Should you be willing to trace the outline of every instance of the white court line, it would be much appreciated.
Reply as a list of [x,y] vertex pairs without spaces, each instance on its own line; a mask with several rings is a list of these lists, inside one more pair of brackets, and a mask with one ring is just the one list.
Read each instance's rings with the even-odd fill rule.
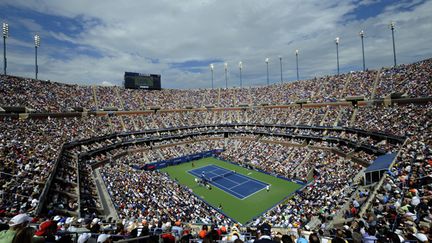
[[250,194],[244,198],[240,200],[243,200],[261,191],[265,189],[265,187],[261,189],[256,191],[257,192],[255,192],[251,194]]

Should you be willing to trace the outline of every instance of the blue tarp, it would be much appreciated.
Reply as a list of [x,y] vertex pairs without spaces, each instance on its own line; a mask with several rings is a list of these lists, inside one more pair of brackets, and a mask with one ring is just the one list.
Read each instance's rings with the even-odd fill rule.
[[366,169],[365,173],[377,171],[388,170],[390,166],[397,154],[398,153],[389,153],[391,154],[387,154],[379,156],[378,158],[374,160],[372,164]]

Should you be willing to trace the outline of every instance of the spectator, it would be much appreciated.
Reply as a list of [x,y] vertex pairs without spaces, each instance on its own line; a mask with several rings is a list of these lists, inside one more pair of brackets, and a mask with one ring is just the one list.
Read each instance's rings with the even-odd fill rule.
[[291,236],[284,234],[286,235],[283,235],[281,239],[282,243],[292,243],[294,242]]
[[343,237],[345,237],[343,231],[341,229],[337,229],[336,231],[336,235],[335,236],[331,241],[331,243],[348,243],[348,241]]
[[31,227],[26,227],[18,231],[13,240],[12,243],[29,243],[36,242],[33,240],[34,232],[35,234],[35,229]]
[[363,242],[366,243],[375,243],[377,241],[377,237],[375,236],[376,232],[375,228],[373,227],[369,227],[367,231],[363,234]]
[[78,239],[77,243],[86,243],[90,238],[91,237],[91,233],[85,233],[81,234],[78,238]]
[[111,243],[112,241],[111,236],[107,234],[100,234],[97,239],[97,243]]
[[203,226],[202,224],[202,227],[198,235],[200,239],[204,239],[207,234],[208,230],[208,226],[204,224]]
[[54,242],[55,240],[55,234],[57,231],[57,225],[55,221],[49,220],[44,222],[39,225],[39,228],[35,233],[34,241],[39,243],[40,242]]
[[271,227],[269,224],[265,223],[263,223],[259,228],[259,230],[258,239],[253,242],[256,243],[269,243],[274,242],[271,237]]
[[171,230],[174,234],[177,239],[179,239],[183,234],[183,228],[181,227],[181,223],[180,221],[176,221],[174,225],[171,229]]
[[297,230],[298,237],[296,243],[308,243],[308,241],[302,233],[302,230],[300,229]]
[[[19,214],[15,216],[9,221],[9,227],[11,227],[7,230],[3,231],[0,232],[0,242],[3,243],[12,243],[14,238],[17,234],[19,232],[25,228],[26,228],[28,224],[32,219],[26,214]],[[25,237],[25,233],[22,237],[26,238]]]
[[320,243],[321,241],[318,235],[319,234],[313,233],[309,235],[309,243]]

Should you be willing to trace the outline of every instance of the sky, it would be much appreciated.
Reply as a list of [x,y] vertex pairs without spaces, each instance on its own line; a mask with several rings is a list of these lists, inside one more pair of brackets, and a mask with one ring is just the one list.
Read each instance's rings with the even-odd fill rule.
[[243,62],[242,77],[244,87],[265,85],[267,81],[265,59],[269,58],[269,71],[270,83],[281,83],[281,59],[283,82],[296,81],[296,67],[295,50],[299,50],[299,67],[300,79],[309,79],[317,76],[334,75],[337,71],[335,38],[340,37],[339,50],[340,73],[362,70],[361,40],[358,31],[364,30],[366,68],[377,69],[393,65],[392,35],[388,24],[394,20],[397,64],[411,63],[432,57],[432,0],[426,0],[301,0],[189,0],[185,1],[167,0],[91,0],[62,1],[58,0],[0,0],[0,19],[9,24],[9,36],[6,40],[7,46],[8,74],[34,78],[34,46],[33,35],[40,34],[42,43],[38,49],[39,79],[84,85],[122,85],[124,71],[161,74],[162,88],[190,89],[211,87],[211,72],[208,65],[214,63],[214,87],[225,87],[224,62],[228,64],[227,74],[229,87],[238,87],[240,83],[239,61]]

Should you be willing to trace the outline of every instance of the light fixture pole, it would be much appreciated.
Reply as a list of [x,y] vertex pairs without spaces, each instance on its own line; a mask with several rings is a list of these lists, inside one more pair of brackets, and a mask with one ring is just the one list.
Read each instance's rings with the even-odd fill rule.
[[282,61],[282,56],[279,56],[280,64],[280,69],[281,79],[281,83],[283,83],[283,76]]
[[364,32],[362,29],[359,34],[361,38],[362,50],[363,66],[363,71],[365,71],[365,60],[364,45]]
[[240,88],[242,88],[242,67],[243,69],[242,61],[239,62],[239,68],[240,74],[239,78],[240,76]]
[[227,74],[228,64],[226,61],[224,64],[225,76],[226,86],[226,90],[228,87],[228,81]]
[[394,33],[395,23],[392,21],[390,24],[390,28],[392,33],[393,49],[394,65],[396,68],[396,57],[395,44],[395,40]]
[[296,58],[296,65],[297,77],[297,81],[299,81],[299,69],[298,60],[299,52],[298,48],[295,52]]
[[269,58],[266,58],[265,61],[267,69],[267,85],[269,85],[269,65],[268,67],[269,62]]
[[337,62],[337,74],[338,76],[340,72],[339,71],[339,44],[340,38],[338,37],[337,36],[335,40],[336,46]]
[[6,40],[8,37],[9,28],[7,23],[3,23],[2,28],[3,38],[4,60],[4,75],[7,75],[7,70],[6,72],[7,66],[6,49]]
[[39,46],[40,48],[40,37],[37,33],[34,37],[35,51],[35,78],[37,81],[38,77],[38,71],[37,54],[37,50]]
[[213,74],[214,70],[214,65],[212,64],[208,65],[210,66],[211,74],[211,87],[213,90],[214,86],[214,72]]

